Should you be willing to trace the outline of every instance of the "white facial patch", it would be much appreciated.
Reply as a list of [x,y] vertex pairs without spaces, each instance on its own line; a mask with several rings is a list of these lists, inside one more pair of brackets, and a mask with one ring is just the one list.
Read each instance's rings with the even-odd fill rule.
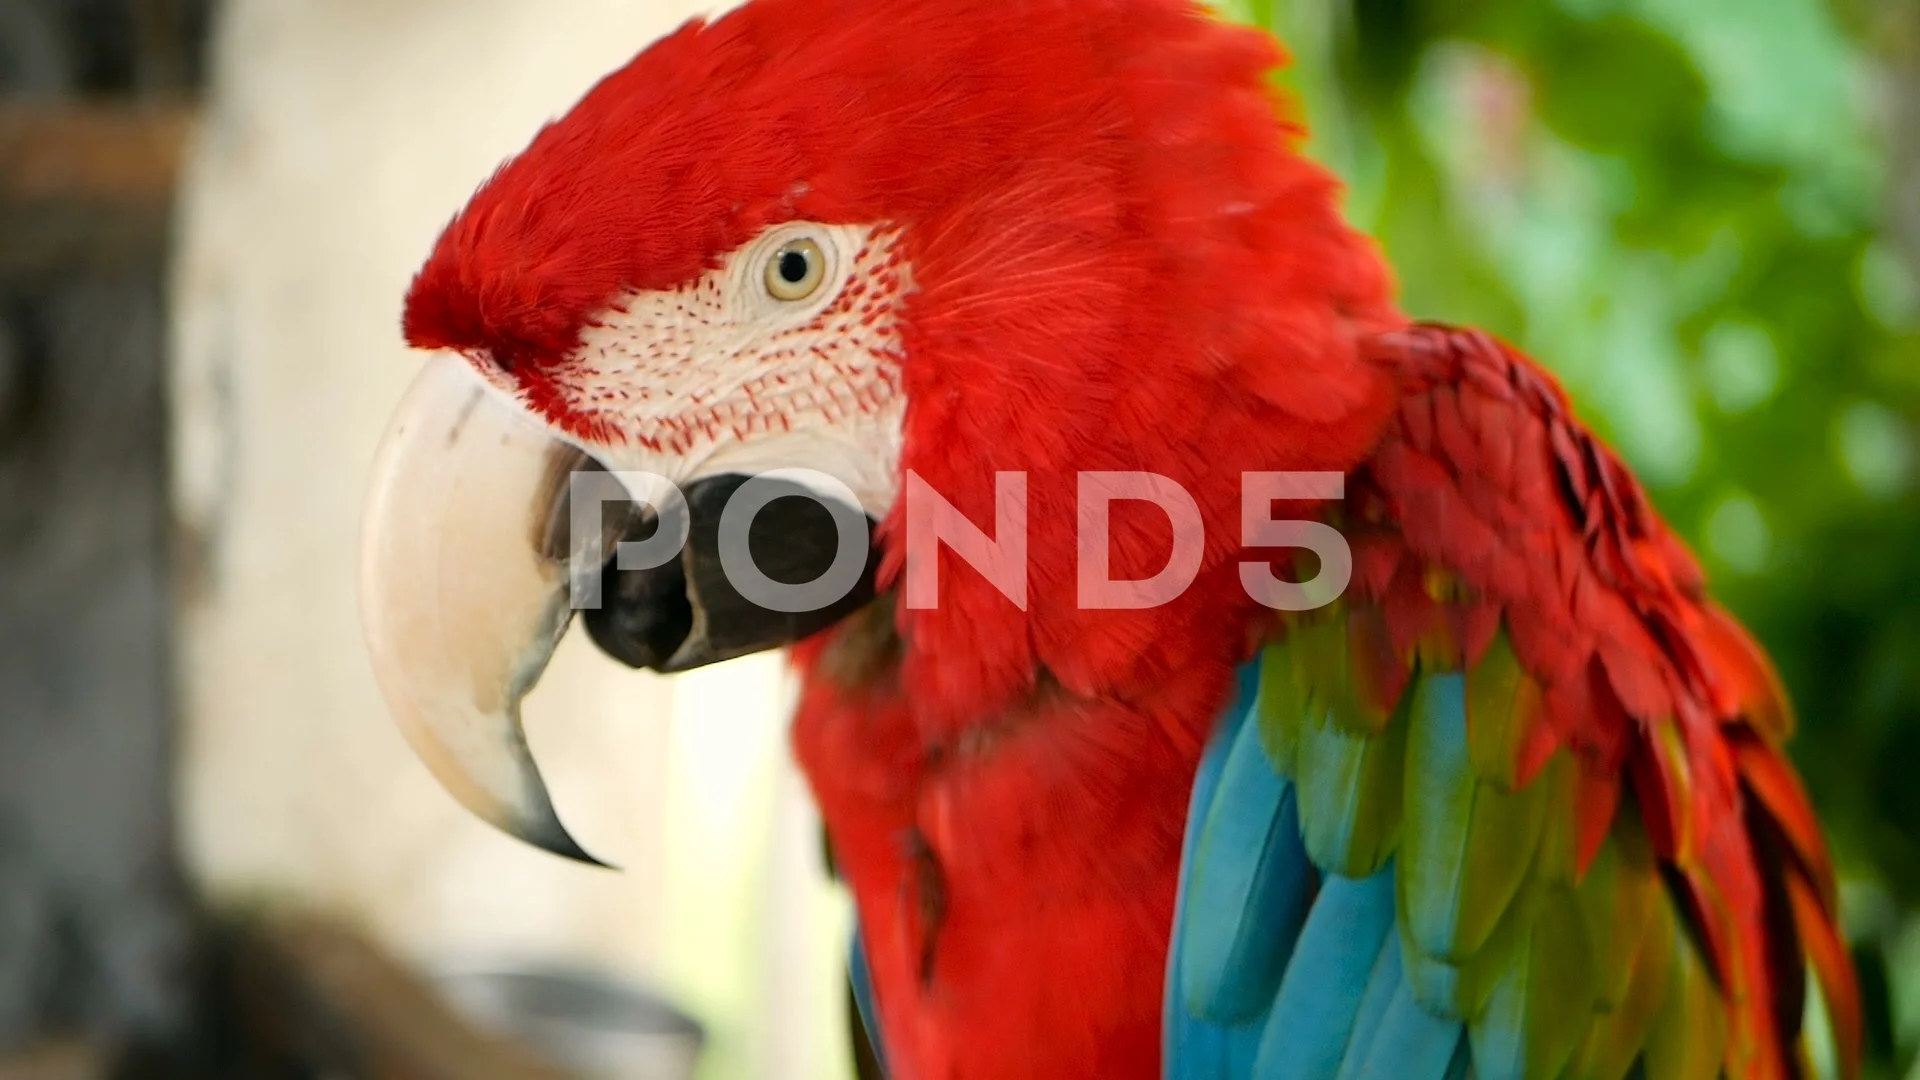
[[573,414],[612,437],[579,444],[612,469],[657,472],[679,483],[713,475],[798,467],[826,472],[851,488],[869,513],[881,518],[895,497],[904,405],[901,383],[899,321],[911,280],[889,229],[794,222],[774,227],[733,253],[723,265],[676,290],[630,294],[596,318],[583,334],[581,347],[549,374]]

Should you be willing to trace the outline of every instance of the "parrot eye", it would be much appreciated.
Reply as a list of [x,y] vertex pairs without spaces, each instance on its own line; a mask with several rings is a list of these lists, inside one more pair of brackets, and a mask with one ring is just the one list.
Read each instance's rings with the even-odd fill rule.
[[799,301],[808,298],[818,290],[825,276],[825,259],[819,246],[812,239],[800,238],[787,242],[774,252],[766,264],[765,281],[769,293],[777,299],[785,301]]

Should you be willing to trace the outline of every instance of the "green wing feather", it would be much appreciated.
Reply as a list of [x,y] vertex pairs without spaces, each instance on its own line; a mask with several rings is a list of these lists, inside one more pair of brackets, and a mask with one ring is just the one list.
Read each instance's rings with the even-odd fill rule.
[[1530,770],[1524,760],[1543,720],[1540,691],[1500,632],[1471,664],[1449,671],[1423,650],[1423,666],[1401,680],[1397,700],[1382,702],[1380,665],[1339,605],[1298,621],[1264,650],[1256,715],[1262,741],[1278,773],[1294,782],[1303,846],[1321,872],[1363,879],[1393,861],[1403,975],[1415,1001],[1437,1015],[1466,1022],[1473,1075],[1483,1080],[1620,1079],[1639,1066],[1649,1080],[1715,1077],[1721,1068],[1726,1041],[1724,1005],[1659,869],[1632,798],[1625,798],[1584,868],[1578,855],[1580,761],[1561,747]]

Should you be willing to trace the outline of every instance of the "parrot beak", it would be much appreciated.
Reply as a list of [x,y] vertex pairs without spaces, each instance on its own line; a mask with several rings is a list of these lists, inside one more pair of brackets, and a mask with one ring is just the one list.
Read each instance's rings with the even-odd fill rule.
[[436,778],[467,809],[510,834],[558,855],[596,864],[562,826],[528,747],[520,721],[520,702],[542,673],[570,620],[566,552],[550,552],[550,524],[564,501],[568,474],[585,456],[558,441],[489,387],[461,358],[443,354],[431,358],[403,397],[377,453],[362,536],[361,594],[363,622],[378,685],[405,737]]
[[[443,786],[469,810],[510,834],[555,854],[601,866],[563,828],[525,739],[519,705],[537,682],[578,607],[597,646],[629,666],[676,672],[796,642],[870,602],[879,561],[871,518],[852,506],[771,476],[715,475],[633,495],[588,454],[562,441],[455,355],[431,358],[401,401],[376,456],[362,539],[361,601],[364,627],[379,687],[406,739]],[[785,587],[837,576],[850,585],[829,602],[801,609],[765,601],[767,590],[736,582],[742,548],[765,582]],[[756,479],[762,482],[750,523],[734,529],[733,565],[723,536],[729,503]],[[652,549],[665,531],[665,549],[629,560],[626,542]],[[863,558],[847,561],[849,536],[867,541]]]

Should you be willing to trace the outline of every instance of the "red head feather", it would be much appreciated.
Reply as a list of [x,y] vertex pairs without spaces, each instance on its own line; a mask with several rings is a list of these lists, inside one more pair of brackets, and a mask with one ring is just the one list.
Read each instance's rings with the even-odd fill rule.
[[[1335,181],[1295,152],[1298,130],[1282,118],[1266,78],[1280,56],[1268,36],[1222,24],[1186,0],[759,0],[711,23],[692,22],[607,78],[493,177],[449,226],[410,290],[404,328],[412,344],[490,354],[525,383],[576,346],[580,330],[621,293],[682,285],[769,225],[792,219],[895,226],[916,287],[901,332],[908,415],[903,460],[977,523],[992,521],[995,469],[1031,474],[1033,610],[1058,612],[1059,626],[1031,626],[967,568],[944,569],[942,612],[915,614],[920,640],[942,641],[947,623],[979,662],[944,688],[962,713],[1031,680],[1038,659],[1080,689],[1111,682],[1166,627],[1221,619],[1222,594],[1247,607],[1227,558],[1239,537],[1239,473],[1246,469],[1347,469],[1365,453],[1387,408],[1387,378],[1359,357],[1356,337],[1397,323],[1386,273],[1371,247],[1338,219]],[[1176,604],[1147,613],[1073,611],[1072,475],[1075,469],[1145,470],[1169,475],[1198,498],[1209,536],[1202,584]],[[1150,577],[1167,558],[1165,516],[1116,512],[1114,577]],[[1102,615],[1101,648],[1087,653],[1087,615]],[[1004,635],[981,635],[981,618],[1010,622]]]

